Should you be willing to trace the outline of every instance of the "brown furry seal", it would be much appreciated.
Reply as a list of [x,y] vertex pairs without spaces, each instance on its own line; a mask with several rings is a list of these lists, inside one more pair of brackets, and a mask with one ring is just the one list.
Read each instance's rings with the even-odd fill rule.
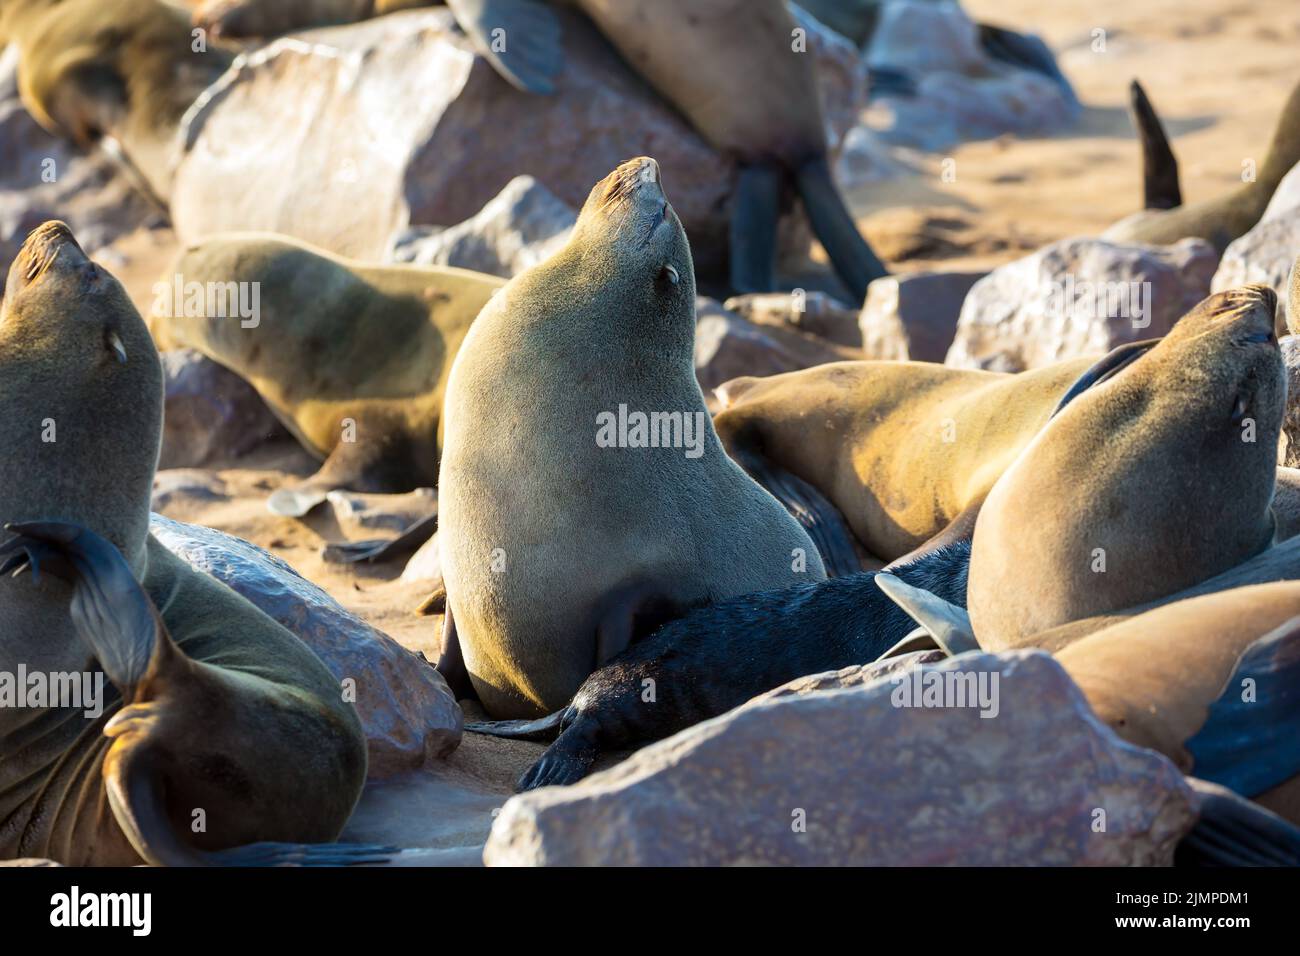
[[1071,621],[1139,605],[1179,591],[1235,566],[1270,546],[1276,525],[1271,511],[1285,385],[1284,370],[1272,324],[1277,297],[1268,287],[1252,286],[1211,296],[1182,318],[1165,338],[1113,378],[1079,396],[1033,440],[992,489],[976,521],[968,586],[970,617],[981,646],[993,650],[1032,642],[1036,634]]
[[0,671],[78,676],[100,687],[95,704],[45,700],[0,708],[0,785],[0,857],[42,856],[73,865],[346,862],[355,855],[337,847],[244,846],[269,841],[319,843],[336,839],[360,793],[366,770],[365,742],[358,719],[329,671],[299,640],[233,591],[170,554],[148,534],[150,491],[161,438],[162,367],[143,322],[117,281],[87,259],[64,224],[51,221],[32,233],[10,271],[0,316],[0,390],[9,452],[0,461],[0,521],[10,528],[0,550],[3,571],[31,564],[31,575],[0,578]]
[[1131,91],[1133,111],[1143,146],[1146,209],[1118,222],[1103,233],[1103,238],[1126,243],[1171,244],[1188,237],[1199,237],[1211,242],[1221,254],[1228,244],[1251,229],[1259,220],[1283,177],[1300,161],[1300,83],[1295,87],[1284,105],[1265,159],[1258,167],[1255,180],[1213,199],[1182,206],[1176,163],[1160,122],[1141,87],[1135,81]]
[[657,162],[644,157],[622,165],[593,189],[568,244],[555,257],[513,279],[479,316],[454,362],[445,402],[445,438],[440,480],[440,543],[450,621],[439,669],[454,680],[457,646],[473,687],[492,717],[536,717],[564,706],[588,674],[663,620],[696,605],[744,593],[825,578],[815,547],[793,519],[725,455],[710,422],[693,369],[695,288],[688,240],[661,187]]
[[325,461],[318,473],[297,487],[276,492],[269,503],[274,512],[292,516],[304,515],[335,488],[374,492],[400,492],[437,483],[443,396],[453,357],[478,313],[505,281],[495,277],[449,267],[373,266],[347,260],[293,239],[267,234],[231,234],[206,238],[179,254],[167,278],[156,286],[153,331],[162,347],[192,346],[249,381],[306,449]]
[[41,126],[86,148],[101,145],[125,165],[137,184],[162,206],[170,193],[172,156],[183,113],[209,84],[219,77],[233,60],[233,51],[215,43],[197,41],[185,12],[159,0],[6,0],[0,12],[0,40],[16,44],[20,48],[19,87],[24,104]]

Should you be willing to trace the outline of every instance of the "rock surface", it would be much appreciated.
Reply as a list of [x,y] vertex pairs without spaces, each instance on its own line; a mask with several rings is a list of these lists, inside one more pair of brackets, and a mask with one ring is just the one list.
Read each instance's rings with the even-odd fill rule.
[[697,379],[707,399],[721,383],[742,376],[766,376],[836,361],[861,359],[861,352],[793,329],[772,325],[758,325],[728,311],[712,300],[702,299],[697,307],[697,321],[694,358]]
[[242,456],[263,443],[287,437],[288,433],[275,417],[253,387],[237,375],[193,349],[162,350],[165,389],[164,422],[160,469],[195,468]]
[[150,529],[161,544],[195,568],[228,585],[304,641],[340,680],[351,679],[356,683],[356,706],[369,746],[369,777],[377,778],[420,767],[427,759],[446,755],[459,745],[464,719],[451,691],[433,665],[343,609],[321,589],[298,575],[289,565],[252,544],[211,529],[180,523],[154,514]]
[[513,797],[493,825],[483,858],[490,865],[994,865],[1165,864],[1198,815],[1193,793],[1173,764],[1160,754],[1124,743],[1092,714],[1078,689],[1049,654],[1032,651],[999,655],[969,654],[910,673],[912,680],[929,675],[998,675],[997,716],[986,720],[975,707],[896,707],[892,701],[907,684],[887,679],[856,687],[755,701],[657,744],[571,787],[547,788]]
[[998,268],[974,284],[964,300],[953,345],[946,356],[946,365],[1014,372],[1092,353],[1103,353],[1121,344],[1164,335],[1182,315],[1207,296],[1218,258],[1212,246],[1202,239],[1185,239],[1169,246],[1125,245],[1087,236],[1057,241],[1025,257]]
[[1217,292],[1248,284],[1258,283],[1270,286],[1278,293],[1277,318],[1276,328],[1284,335],[1288,327],[1288,313],[1289,281],[1293,264],[1300,251],[1300,209],[1291,209],[1259,223],[1248,232],[1228,245],[1212,281],[1211,290]]
[[390,257],[392,261],[457,267],[509,278],[542,262],[565,244],[577,218],[577,212],[531,176],[520,176],[515,178],[475,216],[458,225],[443,229],[428,226],[411,228],[397,237]]
[[956,334],[958,320],[964,301],[972,286],[987,273],[977,272],[928,272],[882,277],[868,285],[866,300],[858,319],[858,330],[863,351],[867,359],[943,362]]
[[437,532],[415,552],[407,563],[400,578],[405,582],[421,581],[434,582],[442,582],[443,576]]
[[724,302],[724,309],[758,325],[797,330],[851,348],[857,348],[860,344],[856,310],[819,291],[798,290],[790,292],[751,294],[733,297]]
[[[715,269],[725,246],[734,164],[718,154],[637,76],[583,18],[561,9],[566,63],[554,96],[540,97],[516,91],[476,55],[447,10],[417,10],[282,39],[242,57],[189,113],[171,204],[175,227],[183,241],[230,229],[262,229],[287,233],[347,256],[382,259],[393,236],[413,223],[449,227],[473,217],[516,176],[529,173],[571,207],[580,208],[592,185],[629,157],[646,153],[659,159],[669,196],[692,238],[698,269]],[[865,72],[853,45],[803,14],[835,143],[854,124],[865,95]]]

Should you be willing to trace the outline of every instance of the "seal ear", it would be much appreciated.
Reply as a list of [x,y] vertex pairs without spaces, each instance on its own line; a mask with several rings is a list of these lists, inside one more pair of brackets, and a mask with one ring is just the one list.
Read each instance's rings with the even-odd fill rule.
[[[881,572],[875,575],[875,581],[882,591],[931,635],[937,645],[950,656],[981,648],[975,637],[968,612],[928,591],[910,585],[892,574]],[[910,633],[903,643],[911,644],[916,637]],[[896,653],[892,649],[884,657]]]

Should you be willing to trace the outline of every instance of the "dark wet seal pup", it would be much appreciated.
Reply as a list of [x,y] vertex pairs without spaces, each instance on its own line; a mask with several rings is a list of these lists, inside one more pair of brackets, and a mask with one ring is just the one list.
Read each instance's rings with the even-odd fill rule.
[[1177,164],[1161,123],[1142,87],[1135,80],[1130,90],[1132,111],[1143,149],[1145,209],[1114,224],[1102,234],[1102,238],[1119,242],[1147,244],[1171,244],[1187,237],[1205,238],[1221,253],[1235,239],[1246,233],[1259,221],[1283,177],[1300,161],[1300,83],[1294,88],[1283,107],[1267,154],[1256,170],[1255,178],[1220,196],[1183,206]]
[[[467,724],[467,730],[499,736],[545,739],[559,730],[559,737],[518,783],[519,790],[573,783],[587,774],[599,754],[644,745],[721,714],[765,692],[800,677],[874,661],[891,650],[915,628],[914,622],[877,585],[874,571],[753,594],[699,608],[666,625],[588,677],[569,706],[541,720]],[[959,541],[932,551],[891,571],[898,579],[964,607],[969,541]]]
[[[0,314],[0,432],[5,452],[0,458],[0,571],[31,566],[31,574],[0,578],[0,671],[107,677],[96,708],[37,705],[0,709],[0,858],[47,857],[70,865],[332,863],[370,859],[371,848],[299,847],[336,840],[359,796],[366,776],[366,742],[358,719],[330,671],[300,640],[234,591],[165,550],[148,532],[150,496],[161,439],[163,379],[160,359],[143,321],[118,281],[87,258],[64,223],[48,222],[30,234],[9,272]],[[203,810],[205,830],[194,830],[195,810]]]

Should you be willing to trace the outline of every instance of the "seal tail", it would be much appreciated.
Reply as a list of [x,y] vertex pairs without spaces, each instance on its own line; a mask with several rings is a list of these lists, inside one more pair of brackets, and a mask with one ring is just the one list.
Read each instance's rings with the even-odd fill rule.
[[[968,612],[928,591],[910,585],[892,574],[881,572],[874,577],[878,587],[919,625],[930,633],[936,644],[950,656],[973,650],[978,650],[980,646],[974,635]],[[905,642],[913,641],[913,636],[909,635]],[[891,650],[883,656],[890,656],[895,652]]]
[[1138,80],[1134,79],[1130,85],[1130,111],[1142,145],[1144,186],[1144,209],[1172,209],[1182,204],[1177,160],[1169,144],[1163,124]]
[[795,182],[814,232],[826,251],[837,273],[859,305],[865,301],[867,285],[873,280],[887,275],[888,271],[858,230],[833,180],[830,167],[824,155],[802,165],[795,173]]
[[1187,780],[1199,799],[1200,819],[1175,850],[1175,863],[1179,865],[1202,866],[1300,866],[1300,829],[1267,809],[1223,787],[1189,776]]
[[508,739],[549,742],[555,740],[562,729],[564,719],[571,708],[565,707],[545,717],[534,720],[514,720],[467,722],[464,729],[469,732]]

